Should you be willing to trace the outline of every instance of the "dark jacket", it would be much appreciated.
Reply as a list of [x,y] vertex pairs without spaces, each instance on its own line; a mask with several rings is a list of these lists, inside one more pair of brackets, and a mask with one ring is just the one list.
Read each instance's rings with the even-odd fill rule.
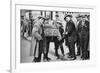
[[85,37],[86,39],[89,35],[89,21],[85,21],[84,24],[85,25],[82,25],[82,21],[80,21],[78,27],[78,32],[80,37]]
[[[76,32],[77,34],[76,29],[74,22],[71,20],[68,22],[67,22],[65,30],[65,32],[68,32],[66,39],[67,38],[68,36],[68,41],[72,42],[76,41]],[[67,41],[67,40],[66,40],[66,41]]]
[[67,22],[65,30],[65,32],[68,32],[68,36],[75,35],[76,34],[76,30],[75,25],[73,21],[68,21],[70,22]]

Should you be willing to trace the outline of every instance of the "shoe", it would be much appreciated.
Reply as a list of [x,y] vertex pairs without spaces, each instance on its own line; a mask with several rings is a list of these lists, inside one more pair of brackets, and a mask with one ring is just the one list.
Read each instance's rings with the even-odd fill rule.
[[57,59],[60,59],[60,56],[57,56]]
[[76,58],[77,57],[72,57],[71,60],[75,60]]
[[52,59],[48,57],[46,58],[48,62],[49,61]]
[[80,58],[83,60],[87,60],[88,59],[84,57]]
[[40,59],[35,57],[33,61],[36,62],[40,62]]
[[63,58],[65,55],[66,54],[62,54]]
[[39,60],[35,57],[32,62],[37,62]]
[[52,59],[48,57],[44,57],[45,58],[43,58],[45,62],[45,60],[49,61]]
[[85,60],[85,57],[81,56],[81,59],[84,60]]
[[80,58],[83,60],[85,60],[85,58]]
[[72,58],[72,56],[68,56],[68,58]]

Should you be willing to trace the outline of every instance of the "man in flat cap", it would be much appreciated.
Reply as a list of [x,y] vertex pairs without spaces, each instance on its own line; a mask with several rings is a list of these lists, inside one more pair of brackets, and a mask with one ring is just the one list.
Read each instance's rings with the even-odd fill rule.
[[[44,47],[45,43],[44,36],[45,38],[43,26],[44,24],[45,18],[41,16],[38,16],[33,27],[32,34],[32,40],[31,51],[31,55],[34,55],[34,57],[33,61],[36,62],[40,62],[41,60],[41,56],[43,52],[44,54],[44,50],[45,46]],[[47,60],[47,57],[46,58]]]
[[64,47],[63,49],[64,37],[63,35],[64,31],[63,26],[61,20],[57,20],[59,21],[55,21],[57,22],[57,26],[59,30],[61,37],[61,39],[59,41],[59,46],[61,50],[63,57],[64,55]]
[[73,60],[77,59],[76,58],[75,52],[75,48],[76,34],[76,30],[74,22],[72,20],[72,15],[66,15],[64,19],[66,22],[66,26],[65,31],[66,37],[65,38],[66,44],[64,45],[68,46],[69,50],[69,58],[71,58]]
[[80,47],[82,51],[82,53],[81,57],[83,60],[87,59],[88,54],[88,50],[89,40],[89,20],[88,22],[83,14],[82,19],[79,23],[78,27],[78,31],[80,43]]
[[61,39],[63,36],[64,29],[63,28],[62,22],[59,18],[59,15],[54,16],[57,18],[54,20],[54,24],[59,31],[59,34],[60,38],[56,37],[55,37],[54,41],[55,40],[54,42],[55,46],[55,55],[57,58],[58,60],[60,57],[60,56],[58,52],[59,47],[60,47],[63,57],[64,55],[63,42],[64,42],[63,39]]

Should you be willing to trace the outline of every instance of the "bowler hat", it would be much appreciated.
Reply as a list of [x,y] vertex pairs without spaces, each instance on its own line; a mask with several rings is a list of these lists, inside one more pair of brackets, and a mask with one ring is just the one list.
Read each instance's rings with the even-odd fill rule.
[[42,19],[41,18],[45,20],[46,18],[42,16],[38,16],[38,19]]
[[64,18],[65,21],[66,19],[66,17],[68,17],[72,18],[72,15],[66,15]]

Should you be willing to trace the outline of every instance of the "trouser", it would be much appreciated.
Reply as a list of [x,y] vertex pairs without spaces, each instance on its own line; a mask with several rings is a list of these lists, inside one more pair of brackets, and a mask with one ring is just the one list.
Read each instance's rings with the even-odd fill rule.
[[81,50],[79,45],[77,45],[77,55],[81,55]]
[[45,44],[44,55],[44,59],[48,59],[49,47],[49,45],[51,41],[51,37],[45,37]]
[[61,51],[64,56],[64,52],[63,43],[62,42],[59,42]]
[[58,50],[59,46],[59,42],[56,38],[54,42],[55,48],[55,54],[58,58],[59,57]]
[[65,36],[65,45],[68,46],[68,36]]
[[42,44],[44,44],[43,40],[40,40],[39,43],[39,48],[38,52],[39,50],[38,57],[39,61],[41,61],[41,57],[44,49],[44,45]]
[[80,43],[79,35],[78,37],[77,35],[77,40],[76,44],[77,48],[77,55],[81,55]]
[[75,43],[73,42],[68,42],[69,54],[69,56],[73,57],[77,57],[75,55]]
[[87,40],[88,38],[87,43],[87,52],[86,59],[89,59],[90,57],[90,48],[89,44],[90,46],[89,41],[89,35],[88,37]]
[[88,46],[87,48],[88,44],[88,38],[86,37],[84,38],[83,36],[80,40],[80,44],[82,52],[82,56],[81,57],[85,59],[87,58],[88,50]]
[[58,58],[59,55],[58,54],[59,42],[57,38],[58,37],[46,37],[46,47],[44,57],[47,58],[48,57],[49,47],[50,42],[54,42],[55,50],[55,54]]
[[28,31],[28,36],[31,36],[32,32],[32,25],[28,25],[29,30]]
[[49,47],[50,41],[47,41],[46,39],[46,48],[44,52],[44,58],[47,58],[48,57]]

